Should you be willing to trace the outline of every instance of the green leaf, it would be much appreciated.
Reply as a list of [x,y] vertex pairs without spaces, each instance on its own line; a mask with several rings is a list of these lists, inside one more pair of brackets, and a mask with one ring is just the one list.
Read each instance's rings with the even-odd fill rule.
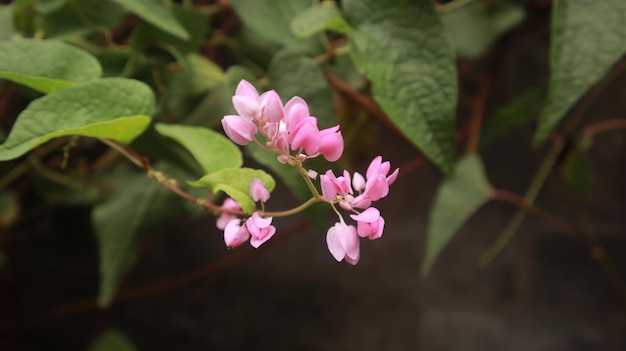
[[254,178],[259,178],[267,190],[271,192],[275,186],[275,180],[268,174],[261,170],[246,168],[227,168],[206,175],[194,182],[189,182],[190,185],[196,187],[209,187],[214,194],[219,191],[223,191],[238,202],[244,212],[251,213],[254,211],[255,205],[249,194],[250,190],[250,186]]
[[189,38],[183,39],[177,36],[171,34],[160,27],[149,22],[142,23],[134,30],[131,41],[131,45],[134,50],[142,51],[147,47],[153,45],[170,45],[176,48],[183,53],[187,53],[196,51],[202,46],[209,31],[209,17],[204,13],[193,7],[186,7],[174,4],[172,7],[172,11],[178,23],[180,23],[186,32],[190,34]]
[[113,328],[108,329],[98,337],[94,343],[90,348],[89,351],[136,351],[137,349],[127,336],[118,330]]
[[37,12],[43,14],[47,14],[55,11],[59,9],[65,5],[68,1],[69,0],[37,0],[34,7]]
[[472,154],[464,157],[457,163],[454,175],[443,181],[438,190],[430,215],[424,260],[422,266],[422,275],[427,275],[436,259],[461,226],[483,205],[489,200],[492,193],[492,188],[486,177],[481,159],[478,155]]
[[550,63],[551,69],[547,100],[541,113],[539,127],[535,137],[535,144],[542,143],[553,129],[569,110],[590,88],[604,77],[610,69],[626,52],[626,26],[624,21],[626,14],[626,2],[622,0],[607,0],[603,1],[587,0],[554,1],[551,40]]
[[7,79],[45,93],[49,93],[58,89],[69,87],[79,82],[85,82],[100,77],[101,73],[101,68],[97,59],[80,49],[60,42],[40,40],[23,39],[17,41],[0,43],[0,78]]
[[591,145],[589,140],[584,140],[577,143],[567,155],[564,161],[561,173],[567,185],[573,190],[581,194],[587,194],[591,185],[593,176],[589,157],[587,153]]
[[232,0],[231,2],[237,13],[246,26],[275,42],[292,47],[292,48],[311,53],[316,53],[323,52],[323,47],[320,41],[315,38],[303,39],[294,35],[291,30],[291,21],[295,16],[311,6],[311,0],[293,0],[287,1],[265,0]]
[[320,128],[326,128],[337,124],[337,120],[332,99],[332,92],[320,68],[314,61],[314,59],[300,52],[294,51],[287,49],[283,49],[276,54],[271,61],[269,68],[268,76],[271,87],[277,91],[283,98],[287,100],[294,96],[300,96],[308,103],[311,114],[317,117]]
[[9,40],[13,37],[14,33],[13,22],[12,10],[12,6],[8,5],[0,4],[0,42]]
[[323,6],[316,5],[298,13],[291,21],[291,30],[297,37],[306,38],[311,36],[325,29],[329,29],[342,34],[346,34],[348,32],[348,28],[347,24],[343,18],[341,12],[334,6]]
[[170,93],[174,96],[180,97],[200,95],[221,84],[226,82],[226,76],[221,67],[212,61],[200,55],[192,53],[186,56],[186,60],[191,70],[181,69],[171,72],[169,76],[170,80],[169,83]]
[[455,45],[458,55],[467,58],[476,58],[485,52],[497,38],[523,21],[525,14],[524,8],[520,5],[512,2],[473,2],[468,4],[440,14],[441,21],[450,34]]
[[457,81],[455,56],[451,46],[444,34],[443,28],[430,0],[345,0],[344,7],[346,17],[352,29],[350,33],[350,43],[351,53],[357,67],[361,71],[371,80],[374,98],[398,128],[434,163],[447,175],[452,171],[455,148],[454,138],[457,97]]
[[235,144],[223,135],[208,128],[179,125],[164,124],[160,123],[154,127],[160,134],[175,140],[190,152],[206,173],[212,173],[225,168],[237,168],[242,166],[243,160],[241,152]]
[[58,39],[81,36],[96,32],[101,32],[116,26],[122,21],[127,12],[123,7],[116,3],[109,0],[74,0],[65,2],[58,7],[53,7],[44,6],[44,12],[37,19],[37,28],[44,33],[47,38],[53,38]]
[[19,198],[12,193],[4,190],[0,190],[0,228],[7,228],[17,221],[20,217],[21,207],[20,203]]
[[149,125],[154,106],[154,96],[149,87],[138,81],[119,78],[103,78],[57,91],[34,101],[19,115],[5,143],[0,146],[0,161],[16,158],[53,138],[70,135],[77,135],[107,138],[128,144]]
[[148,179],[143,173],[130,178],[119,193],[107,200],[97,205],[92,212],[92,221],[96,234],[100,256],[100,289],[97,303],[101,307],[106,307],[112,300],[126,272],[134,263],[137,257],[137,244],[142,230],[150,226],[155,226],[183,212],[180,198],[156,182]]
[[117,3],[118,3],[148,22],[158,28],[181,39],[187,40],[190,39],[190,35],[177,19],[173,12],[171,7],[166,4],[164,0],[112,0]]
[[540,111],[540,107],[545,95],[545,86],[540,86],[527,89],[519,94],[511,101],[496,110],[494,114],[486,121],[485,126],[481,129],[480,142],[482,147],[505,135],[509,132],[536,119]]

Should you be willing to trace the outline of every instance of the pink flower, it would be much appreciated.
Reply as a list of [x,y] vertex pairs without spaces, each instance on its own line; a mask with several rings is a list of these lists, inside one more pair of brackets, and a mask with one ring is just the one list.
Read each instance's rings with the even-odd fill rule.
[[271,90],[264,93],[260,96],[260,102],[262,113],[261,118],[267,123],[277,124],[284,119],[284,111],[281,99],[275,91]]
[[236,143],[243,146],[247,145],[251,141],[253,140],[254,136],[258,131],[258,126],[251,121],[241,116],[233,115],[226,115],[222,120],[222,125],[225,132],[228,137]]
[[259,178],[254,178],[250,186],[250,194],[254,201],[256,202],[261,201],[261,202],[265,202],[269,199],[270,195],[269,191],[265,188],[262,182]]
[[286,128],[288,131],[292,131],[296,125],[297,125],[306,118],[311,117],[309,111],[307,103],[301,98],[296,96],[289,100],[285,105],[284,110],[285,114],[284,121],[286,124]]
[[378,156],[373,159],[368,168],[366,174],[368,180],[378,175],[382,175],[382,176],[386,177],[386,181],[389,186],[395,181],[399,172],[399,169],[394,170],[394,171],[391,175],[387,177],[387,175],[390,169],[390,165],[389,161],[382,162],[382,156]]
[[332,171],[333,170],[328,170],[325,174],[320,176],[321,187],[323,196],[326,201],[334,201],[338,195],[343,196],[352,193],[352,189],[350,185],[350,179],[348,171],[344,171],[343,176],[336,177]]
[[303,148],[308,155],[312,155],[318,152],[320,144],[320,132],[317,126],[317,120],[313,117],[307,117],[301,121],[290,130],[288,126],[289,135],[288,140],[292,150]]
[[339,130],[339,125],[333,127],[321,130],[319,134],[320,139],[318,152],[324,156],[329,162],[334,162],[338,160],[341,156],[343,152],[344,145],[342,136]]
[[326,237],[328,248],[333,257],[339,262],[345,258],[346,262],[354,265],[359,261],[360,255],[359,240],[357,234],[357,229],[353,226],[337,222],[334,226],[329,229]]
[[254,212],[250,218],[246,222],[246,226],[251,236],[250,244],[254,247],[257,248],[272,237],[276,233],[276,228],[271,225],[272,221],[272,217],[262,218],[258,212]]
[[232,98],[232,102],[235,109],[240,116],[251,121],[259,117],[260,111],[259,94],[254,86],[245,80],[241,80],[236,89],[235,95]]
[[237,247],[246,241],[247,241],[250,236],[249,232],[245,225],[241,225],[241,220],[236,218],[230,221],[225,227],[224,232],[224,240],[226,245],[228,249],[232,249]]
[[[226,212],[222,212],[220,216],[219,216],[217,220],[216,225],[219,229],[224,230],[227,224],[232,220],[236,218],[236,215]],[[240,206],[234,199],[230,198],[226,198],[222,204],[221,209],[229,211],[237,211],[241,210]]]
[[378,209],[370,207],[358,215],[351,215],[349,216],[357,222],[357,232],[360,237],[366,237],[371,240],[381,238],[384,227],[385,222]]

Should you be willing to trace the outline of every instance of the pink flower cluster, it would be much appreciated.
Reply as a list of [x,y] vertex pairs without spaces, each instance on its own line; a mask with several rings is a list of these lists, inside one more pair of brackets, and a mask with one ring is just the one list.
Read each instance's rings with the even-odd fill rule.
[[[222,126],[227,136],[236,143],[243,146],[253,141],[266,148],[279,154],[279,161],[287,164],[291,150],[296,150],[298,155],[303,155],[306,159],[322,155],[330,162],[338,160],[343,151],[343,140],[338,125],[327,129],[319,130],[317,126],[317,119],[310,115],[307,103],[299,97],[293,97],[283,106],[280,98],[276,92],[272,90],[259,95],[256,89],[249,82],[242,80],[238,85],[232,100],[235,109],[239,115],[227,115],[222,120]],[[265,146],[255,137],[259,132],[265,138]]]
[[[224,240],[226,245],[229,249],[234,248],[239,246],[249,239],[252,246],[257,248],[272,237],[276,233],[276,229],[272,224],[273,217],[262,217],[257,210],[250,217],[244,220],[238,218],[232,212],[241,210],[239,204],[231,198],[227,198],[221,207],[224,211],[217,220],[217,228],[224,230]],[[250,188],[250,193],[254,201],[266,202],[270,196],[269,192],[263,185],[260,179],[256,178],[252,182]]]
[[[255,88],[243,79],[239,84],[232,99],[233,105],[239,115],[227,115],[222,120],[222,125],[227,136],[236,143],[243,146],[253,141],[264,149],[277,153],[279,161],[300,168],[302,174],[307,173],[311,179],[306,179],[312,189],[314,185],[310,181],[318,176],[314,170],[304,171],[301,164],[304,160],[321,155],[331,162],[338,160],[342,155],[344,146],[339,125],[319,131],[316,118],[310,115],[306,102],[299,97],[293,97],[283,106],[280,98],[275,91],[269,91],[259,95]],[[376,201],[388,195],[390,186],[396,179],[400,170],[396,169],[390,174],[391,167],[389,161],[383,162],[379,155],[371,162],[364,177],[356,171],[351,177],[348,170],[338,177],[330,170],[320,176],[322,196],[314,189],[312,191],[315,199],[329,203],[338,215],[340,221],[328,230],[326,239],[329,251],[336,260],[356,264],[360,258],[359,237],[372,240],[381,238],[385,222],[378,209],[370,205]],[[235,200],[227,198],[221,207],[223,212],[217,221],[217,227],[224,230],[224,240],[228,248],[235,248],[250,239],[250,244],[257,248],[272,237],[276,233],[276,229],[272,224],[272,217],[263,215],[264,211],[255,211],[249,218],[239,219],[235,214],[242,210]],[[262,209],[270,194],[259,179],[255,179],[250,186],[250,195],[255,202],[261,202]],[[338,211],[336,205],[351,212],[350,217],[357,223],[356,227],[345,223],[344,219]]]
[[[320,176],[323,198],[330,203],[337,203],[347,211],[355,212],[349,216],[357,222],[357,227],[345,223],[344,219],[340,215],[340,221],[328,230],[326,239],[329,250],[337,261],[345,260],[349,263],[355,265],[358,261],[360,256],[359,241],[358,236],[372,240],[381,238],[385,222],[378,209],[371,207],[372,202],[376,201],[388,195],[390,185],[396,180],[399,170],[398,168],[389,175],[390,165],[388,161],[382,163],[382,157],[378,156],[372,161],[367,170],[365,178],[356,171],[351,178],[349,172],[344,171],[342,176],[336,177],[331,170]],[[364,208],[362,212],[357,211]]]

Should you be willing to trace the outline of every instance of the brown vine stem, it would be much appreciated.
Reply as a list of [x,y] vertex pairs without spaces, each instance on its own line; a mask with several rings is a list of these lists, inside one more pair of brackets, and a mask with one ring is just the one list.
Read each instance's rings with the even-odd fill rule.
[[[224,256],[205,265],[171,278],[164,279],[130,288],[120,290],[111,302],[111,306],[119,303],[162,293],[185,285],[211,275],[265,252],[279,243],[290,238],[308,228],[312,223],[308,220],[302,220],[286,230],[272,240],[265,244],[263,250],[251,248],[239,249],[237,253]],[[61,318],[98,309],[97,298],[92,297],[63,304],[49,309],[28,320],[22,321],[14,321],[0,325],[0,331],[10,331],[23,326],[37,325]]]
[[626,119],[620,118],[612,119],[607,120],[588,126],[583,129],[581,133],[584,138],[592,139],[596,135],[604,132],[621,129],[626,129]]
[[347,83],[340,78],[326,70],[322,70],[326,79],[332,87],[344,94],[353,101],[359,105],[390,130],[402,138],[411,145],[413,145],[413,143],[407,139],[399,129],[379,107],[373,100],[355,90]]
[[533,204],[526,202],[522,196],[511,191],[499,189],[494,189],[491,196],[491,200],[498,200],[508,202],[527,212],[551,223],[565,234],[572,236],[577,236],[578,234],[574,227],[555,215]]
[[561,138],[557,138],[554,142],[550,150],[541,164],[526,193],[523,198],[525,204],[527,205],[518,209],[494,244],[492,244],[485,254],[480,258],[479,265],[483,267],[493,260],[496,256],[512,238],[515,233],[525,218],[528,211],[529,205],[533,204],[547,177],[551,171],[558,157],[561,153],[566,143]]

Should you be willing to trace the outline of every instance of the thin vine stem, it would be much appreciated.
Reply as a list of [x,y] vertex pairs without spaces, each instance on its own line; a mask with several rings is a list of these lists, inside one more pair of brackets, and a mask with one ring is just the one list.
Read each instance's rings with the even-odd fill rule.
[[[215,215],[226,213],[242,216],[246,216],[251,215],[245,211],[224,209],[220,206],[214,204],[208,199],[204,199],[198,198],[186,192],[179,187],[177,180],[168,176],[164,173],[159,171],[155,171],[147,161],[135,153],[130,151],[121,145],[111,140],[104,138],[97,138],[102,142],[118,152],[138,167],[146,171],[149,178],[155,179],[158,183],[167,188],[182,198],[197,205],[204,207]],[[313,195],[309,200],[291,209],[279,211],[266,211],[263,209],[257,212],[262,216],[281,217],[293,215],[302,211],[316,203],[325,201],[319,193],[311,181],[302,165],[299,162],[294,165],[302,176]]]
[[494,244],[492,244],[485,254],[480,258],[479,265],[483,267],[490,263],[511,239],[519,228],[528,213],[528,207],[533,204],[548,175],[551,171],[558,157],[561,153],[565,145],[564,141],[560,138],[556,138],[551,148],[540,166],[527,191],[523,198],[524,203],[528,206],[519,208],[509,222]]

